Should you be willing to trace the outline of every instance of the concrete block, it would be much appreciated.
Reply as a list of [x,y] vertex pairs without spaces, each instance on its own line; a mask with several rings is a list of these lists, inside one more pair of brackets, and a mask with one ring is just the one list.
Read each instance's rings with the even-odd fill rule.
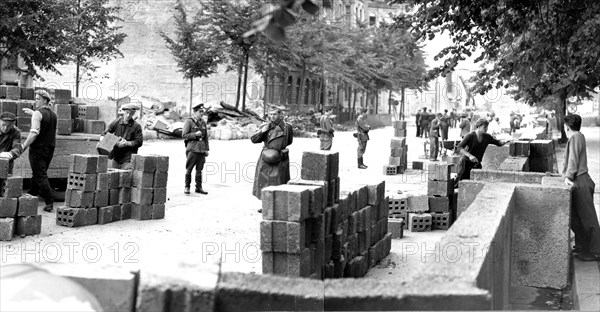
[[388,218],[384,219],[382,219],[378,221],[379,227],[379,237],[380,239],[384,237],[389,231],[389,227]]
[[542,178],[541,184],[543,185],[560,186],[564,186],[564,177],[560,176],[546,176]]
[[399,167],[395,166],[385,165],[383,167],[383,174],[386,175],[396,175],[398,171],[397,168]]
[[357,233],[358,243],[358,251],[361,253],[367,251],[368,247],[370,247],[371,243],[370,238],[371,240],[370,226],[363,231]]
[[340,184],[340,179],[339,177],[330,181],[329,185],[327,206],[331,206],[335,203],[339,202]]
[[154,174],[153,185],[154,187],[159,188],[166,188],[167,186],[168,176],[168,172],[164,172],[156,171]]
[[103,120],[85,120],[84,123],[84,129],[86,133],[95,134],[102,134],[107,126]]
[[[18,200],[17,198],[0,198],[0,218],[12,218],[16,217],[17,214]],[[36,206],[36,212],[37,210],[37,204]]]
[[29,132],[31,128],[31,117],[17,117],[16,125],[18,129],[22,132]]
[[497,170],[504,160],[509,157],[510,153],[509,152],[509,146],[507,145],[500,147],[493,145],[488,145],[483,157],[482,162],[483,170]]
[[403,212],[407,211],[408,206],[407,203],[407,197],[405,196],[401,196],[397,195],[394,197],[388,197],[388,203],[389,213],[391,214]]
[[378,218],[380,220],[387,219],[390,210],[389,207],[389,199],[390,198],[386,197],[379,203]]
[[323,181],[330,181],[338,177],[339,167],[339,152],[323,151],[305,151],[302,156],[301,175],[301,179]]
[[[127,203],[131,202],[131,188],[129,187],[124,187],[119,189],[119,194],[118,203],[120,204]],[[166,193],[166,188],[165,190],[165,195]],[[156,188],[155,191],[156,193]]]
[[110,206],[102,207],[98,208],[98,224],[101,225],[105,224],[110,223],[113,221],[113,207],[112,205]]
[[400,121],[393,121],[393,128],[396,129],[407,129],[407,125],[406,121],[402,120]]
[[452,224],[453,221],[449,212],[443,213],[439,213],[435,212],[437,213],[431,213],[432,221],[432,229],[447,230],[449,229]]
[[85,225],[93,225],[98,224],[98,208],[86,208],[85,211]]
[[96,172],[100,174],[101,173],[106,173],[108,169],[108,156],[104,155],[98,155],[98,159],[97,168]]
[[407,129],[394,129],[394,136],[397,137],[405,138],[407,135]]
[[271,252],[300,253],[306,246],[306,228],[304,224],[299,222],[273,221],[264,220],[260,224],[261,250]]
[[169,166],[169,158],[168,156],[158,155],[152,155],[156,160],[156,172],[164,172],[164,173],[168,172]]
[[348,231],[349,235],[351,235],[358,232],[358,221],[359,215],[358,217],[359,212],[353,212],[348,215]]
[[152,208],[153,210],[152,204],[142,204],[132,203],[131,206],[131,219],[140,220],[151,220],[152,218]]
[[71,90],[67,89],[54,89],[54,102],[60,104],[68,104],[69,102],[72,98],[71,94]]
[[15,231],[15,223],[14,218],[0,218],[0,241],[11,241],[14,235]]
[[110,193],[108,189],[104,189],[106,190],[96,190],[94,196],[94,204],[93,206],[97,208],[102,207],[108,206],[109,204],[109,199]]
[[69,167],[69,172],[74,173],[88,174],[93,173],[97,173],[98,161],[98,155],[78,154],[74,154],[70,156]]
[[10,176],[5,179],[0,180],[0,193],[1,197],[8,198],[17,198],[21,196],[23,192],[22,189],[23,181],[22,177],[18,176]]
[[[82,119],[73,119],[73,123],[72,130],[73,133],[81,133],[85,132],[85,121]],[[100,146],[103,146],[104,144],[99,143]],[[107,153],[106,155],[108,155]]]
[[428,196],[429,207],[429,211],[431,212],[446,213],[450,212],[450,197],[442,196]]
[[408,216],[409,220],[408,221],[408,229],[412,232],[416,232],[431,231],[432,227],[432,215],[428,213],[419,213],[421,214],[413,213],[409,213]]
[[528,141],[514,141],[509,144],[509,155],[512,157],[528,157],[530,154],[530,142]]
[[53,107],[58,119],[69,120],[73,119],[72,118],[71,113],[71,106],[67,104],[54,104]]
[[389,219],[387,222],[388,228],[392,239],[399,239],[403,238],[404,228],[404,220],[403,218],[400,218],[396,219]]
[[108,188],[110,189],[114,189],[119,188],[120,182],[120,170],[118,169],[108,169],[107,173],[109,173]]
[[394,167],[400,166],[401,162],[401,157],[389,157],[388,160],[388,164],[391,166],[396,166]]
[[306,277],[310,276],[310,269],[311,265],[310,260],[310,248],[305,248],[300,254],[292,254],[273,252],[262,252],[263,266],[263,273],[269,273],[278,275],[298,277]]
[[132,157],[131,161],[133,166],[133,169],[136,170],[146,172],[155,172],[156,170],[157,159],[155,156],[134,154]]
[[15,114],[15,116],[20,117],[25,117],[29,115],[27,115],[23,113],[22,112],[23,116],[19,116],[17,110],[17,104],[15,101],[9,100],[11,101],[4,100],[0,100],[0,112],[9,112]]
[[328,263],[332,256],[333,234],[325,234],[324,239],[324,248],[323,259],[324,263]]
[[80,109],[80,113],[79,117],[83,119],[90,120],[98,120],[99,118],[99,108],[100,107],[96,106],[83,105],[79,107]]
[[548,156],[531,156],[527,159],[529,159],[529,171],[534,172],[543,172],[541,173],[550,172],[554,172],[554,158],[553,154]]
[[19,87],[18,86],[14,86],[6,85],[6,98],[8,99],[15,100],[19,100],[21,97],[21,92]]
[[454,189],[454,181],[455,180],[451,179],[450,180],[442,181],[433,181],[429,180],[427,184],[427,195],[430,196],[450,196],[452,193]]
[[440,162],[428,162],[427,166],[428,170],[427,174],[428,178],[428,181],[447,181],[451,180],[452,168],[453,164],[451,164]]
[[65,195],[65,204],[70,207],[77,208],[90,208],[94,206],[94,198],[95,192],[86,192],[78,190],[67,189]]
[[132,208],[132,204],[130,203],[125,203],[121,204],[121,220],[124,220],[131,219]]
[[346,264],[346,258],[342,255],[339,260],[333,262],[334,266],[333,273],[333,278],[342,278],[344,275],[344,271]]
[[381,257],[382,259],[386,257],[390,254],[392,241],[391,243],[392,236],[391,238],[391,233],[386,234],[381,241],[382,252]]
[[415,170],[424,170],[424,162],[422,161],[413,161],[412,164],[412,169]]
[[467,180],[460,181],[458,192],[457,207],[457,217],[459,217],[473,202],[486,184],[482,182],[471,181]]
[[407,211],[412,212],[423,212],[428,211],[429,207],[429,200],[427,195],[407,195]]
[[167,199],[167,189],[165,188],[154,188],[153,191],[153,204],[162,204],[166,203]]
[[395,137],[391,138],[390,148],[393,149],[404,149],[406,146],[406,138],[404,137]]
[[[110,155],[115,147],[115,145],[119,142],[121,138],[111,133],[106,133],[108,134],[105,134],[102,140],[98,143],[96,147],[98,154],[108,156]],[[75,119],[74,125],[78,124],[79,123],[83,123],[83,120],[79,119]],[[74,130],[78,127],[74,126]],[[79,131],[75,131],[73,132],[77,132]]]
[[301,221],[309,217],[309,201],[310,193],[308,189],[304,188],[300,188],[296,185],[280,185],[263,188],[261,197],[262,199],[262,213],[264,221],[265,220],[296,221],[297,222]]
[[42,215],[36,215],[34,216],[30,216],[18,217],[16,218],[15,235],[26,236],[34,235],[38,235],[41,233],[42,221]]
[[384,200],[385,188],[385,181],[381,181],[380,183],[367,185],[368,197],[367,204],[373,206],[377,206],[381,203],[380,202]]
[[500,171],[519,171],[528,172],[529,170],[529,161],[528,157],[510,157],[506,159],[505,159],[498,169]]
[[98,173],[97,175],[97,179],[96,190],[108,190],[109,188],[109,183],[111,175],[110,173],[106,172],[104,173]]
[[355,190],[356,190],[357,198],[357,210],[359,210],[367,206],[369,201],[368,196],[368,190],[366,185],[358,185],[354,186]]
[[120,204],[116,204],[118,205],[113,205],[111,206],[112,218],[110,222],[114,222],[122,220],[121,219],[122,214],[121,212],[121,208]]
[[119,204],[119,198],[121,193],[121,189],[117,188],[115,189],[111,189],[109,190],[109,194],[108,205],[110,206]]
[[346,196],[348,197],[347,206],[348,214],[349,214],[358,210],[357,203],[357,194],[356,190],[349,190],[345,189],[340,191],[340,196]]
[[98,175],[94,173],[89,174],[72,172],[72,171],[68,173],[67,182],[67,189],[71,189],[85,191],[89,192],[91,191],[95,191],[97,186],[97,181]]
[[38,214],[37,210],[38,202],[38,197],[27,194],[24,194],[18,198],[18,207],[17,216],[34,216]]
[[20,88],[21,94],[21,100],[35,100],[35,95],[34,91],[36,91],[32,88],[26,88],[22,87]]
[[[327,207],[329,205],[328,202],[329,197],[330,199],[329,192],[329,181],[315,181],[299,179],[300,180],[291,181],[287,183],[290,185],[294,185],[313,186],[322,187],[323,189],[323,196],[324,200],[323,207]],[[311,189],[313,188],[308,188]]]
[[73,123],[72,119],[59,119],[57,120],[56,133],[59,135],[70,135],[73,131],[72,132]]
[[56,224],[59,225],[69,227],[80,227],[86,225],[87,210],[82,208],[73,208],[64,206],[57,209],[56,220]]
[[[133,182],[133,171],[131,170],[121,169],[123,170],[119,170],[119,188],[128,188],[132,186]],[[151,180],[153,181],[153,176],[152,174]]]
[[5,179],[8,177],[9,165],[9,160],[4,158],[0,158],[0,179]]
[[156,204],[152,204],[152,218],[153,220],[160,219],[164,219],[165,215],[165,204],[158,204],[154,203]]
[[[132,203],[134,203],[142,205],[149,205],[153,203],[153,189],[151,188],[143,188],[133,187],[135,188],[131,188],[131,199]],[[263,216],[264,214],[264,209],[263,211]]]
[[545,156],[551,156],[555,155],[554,144],[552,140],[534,140],[530,142],[530,156],[542,157]]

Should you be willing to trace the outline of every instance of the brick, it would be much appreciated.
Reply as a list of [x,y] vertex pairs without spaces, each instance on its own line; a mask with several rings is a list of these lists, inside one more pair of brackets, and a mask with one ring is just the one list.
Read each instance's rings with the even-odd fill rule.
[[325,207],[329,206],[328,199],[331,198],[329,194],[330,187],[329,186],[330,181],[315,181],[299,179],[297,180],[288,182],[288,185],[295,185],[312,186],[316,186],[323,187],[323,198],[326,199],[324,204],[324,208]]
[[86,208],[85,211],[86,211],[85,218],[85,225],[93,225],[98,224],[98,208],[94,208]]
[[98,154],[107,156],[111,154],[115,146],[120,140],[121,138],[111,133],[106,133],[96,147]]
[[154,219],[164,219],[165,215],[165,204],[152,204],[152,213],[151,218]]
[[100,174],[101,173],[106,173],[108,169],[108,156],[104,155],[98,155],[98,159],[97,168],[96,172]]
[[450,197],[440,196],[428,196],[429,207],[429,211],[433,212],[446,213],[450,212]]
[[272,252],[262,252],[263,266],[263,273],[270,273],[278,275],[301,277],[306,277],[310,276],[310,248],[306,248],[299,254],[291,254]]
[[406,146],[406,138],[404,137],[395,137],[391,139],[390,147],[391,149],[398,148],[405,148]]
[[153,186],[157,188],[166,188],[167,186],[168,176],[168,172],[161,172],[157,171],[154,173],[153,182]]
[[145,155],[133,154],[132,157],[131,161],[133,166],[133,169],[136,170],[146,172],[154,172],[156,169],[156,161],[157,161],[156,157]]
[[98,173],[97,176],[97,181],[96,190],[108,190],[109,188],[109,182],[111,175],[110,173],[106,172],[104,173]]
[[426,195],[408,195],[407,198],[407,211],[414,212],[423,212],[428,211],[429,207],[428,200],[428,196]]
[[153,210],[152,204],[142,204],[132,203],[131,206],[131,219],[140,220],[151,220],[152,218],[152,208]]
[[166,173],[168,171],[169,167],[169,158],[168,156],[156,155],[152,155],[155,157],[156,161],[156,172],[162,172]]
[[416,214],[414,213],[409,213],[408,228],[411,232],[416,232],[431,231],[432,225],[432,218],[431,214],[427,213]]
[[528,172],[529,170],[529,158],[527,157],[510,157],[506,159],[505,159],[499,167],[498,170],[501,171],[521,171]]
[[90,174],[91,173],[97,173],[98,155],[79,154],[75,154],[71,155],[69,163],[69,172],[78,173]]
[[405,138],[407,135],[407,129],[394,129],[394,136],[396,137],[400,137]]
[[0,241],[11,241],[14,235],[15,231],[15,223],[14,218],[0,218]]
[[7,85],[6,88],[6,97],[7,99],[18,100],[21,98],[21,92],[19,87],[17,86],[11,86]]
[[1,197],[8,198],[17,198],[21,196],[23,192],[22,185],[23,185],[23,181],[22,177],[18,176],[10,176],[3,180],[0,180],[0,193]]
[[101,225],[111,223],[113,219],[113,207],[111,204],[110,206],[102,207],[98,208],[98,224]]
[[107,190],[96,190],[94,196],[94,202],[93,206],[97,208],[102,207],[108,206],[109,204],[110,191],[106,189]]
[[67,182],[67,189],[71,189],[85,191],[95,191],[97,186],[97,181],[98,175],[94,173],[90,174],[83,173],[69,172]]
[[127,187],[123,187],[125,188],[115,189],[119,191],[118,202],[120,204],[127,203],[131,202],[131,188]]
[[442,162],[428,162],[428,181],[447,181],[451,180],[451,176],[452,168],[453,164],[444,163]]
[[530,142],[530,155],[528,156],[539,156],[537,157],[546,156],[552,156],[555,154],[554,145],[552,140],[534,140]]
[[427,195],[430,196],[450,196],[452,193],[454,189],[454,182],[452,178],[451,180],[441,181],[433,181],[429,180],[427,184]]
[[23,109],[26,108],[33,109],[34,107],[34,103],[36,102],[28,101],[16,101],[18,102],[13,102],[16,106],[16,113],[17,118],[27,118],[31,121],[31,116],[24,112]]
[[397,166],[384,165],[383,168],[383,174],[386,175],[396,175],[397,173]]
[[121,220],[124,220],[131,219],[132,204],[130,203],[124,203],[122,204],[121,205]]
[[80,227],[86,225],[87,215],[87,210],[80,208],[75,208],[63,206],[57,209],[56,220],[56,224],[59,225],[69,227]]
[[133,170],[132,172],[132,176],[131,185],[134,187],[151,187],[153,186],[154,178],[154,173],[152,172],[145,172],[138,170]]
[[553,156],[531,156],[528,158],[529,170],[531,172],[554,172],[554,160]]
[[38,214],[37,210],[38,202],[38,197],[27,194],[24,194],[18,198],[18,207],[17,216],[34,216]]
[[389,213],[393,214],[394,213],[398,213],[407,211],[407,198],[404,196],[400,197],[389,197],[388,199],[388,203]]
[[381,220],[387,219],[390,211],[389,206],[389,199],[390,198],[386,197],[379,203],[378,219]]
[[[15,116],[19,116],[17,114],[17,103],[14,101],[0,100],[0,112],[4,113],[5,112],[9,112],[15,114]],[[26,117],[27,115],[23,116],[21,117]]]
[[407,125],[406,121],[402,120],[398,120],[400,121],[394,121],[393,124],[393,128],[396,129],[407,129]]
[[59,104],[55,104],[54,107],[53,107],[58,119],[61,120],[70,120],[72,119],[71,112],[71,105]]
[[301,179],[323,181],[330,181],[338,177],[339,167],[339,152],[323,151],[308,151],[303,153],[302,157],[301,174]]
[[431,214],[432,218],[432,229],[447,230],[449,229],[452,223],[451,214],[449,213],[433,213]]
[[260,224],[261,246],[261,251],[292,253],[300,253],[306,246],[305,237],[306,239],[306,228],[302,223],[296,222],[262,220]]
[[56,130],[56,134],[61,135],[70,135],[73,131],[72,132],[72,127],[73,123],[71,119],[58,119],[57,122]]
[[383,237],[381,246],[382,248],[382,253],[381,255],[382,259],[386,257],[390,254],[392,242],[391,241],[391,233],[389,233]]
[[154,188],[153,193],[153,199],[152,203],[157,204],[162,204],[166,203],[167,199],[167,189],[165,188]]
[[60,104],[68,104],[69,102],[72,98],[71,94],[71,90],[67,89],[55,89],[54,92],[54,102]]
[[108,204],[109,206],[116,205],[120,203],[120,197],[121,189],[119,188],[115,188],[117,189],[110,189],[109,191]]
[[95,192],[86,192],[78,190],[67,189],[65,195],[65,204],[70,207],[79,208],[90,208],[94,206],[94,198]]
[[385,188],[385,181],[381,181],[380,183],[367,185],[368,197],[367,201],[368,205],[374,206],[378,206],[381,201],[384,200]]
[[121,205],[119,204],[112,206],[112,222],[120,221],[121,219],[122,214],[121,209]]
[[401,162],[401,157],[389,157],[388,162],[389,165],[392,166],[400,166]]
[[0,218],[12,218],[16,217],[18,204],[18,199],[16,198],[0,198]]
[[[123,170],[119,170],[119,188],[128,188],[132,186],[133,182],[133,171],[131,170],[121,169]],[[151,177],[151,180],[153,180],[153,177]]]
[[309,190],[305,188],[299,188],[295,185],[280,185],[264,188],[262,191],[262,213],[264,221],[265,220],[296,221],[297,222],[301,221],[309,217]]
[[109,174],[108,187],[110,189],[114,189],[119,188],[120,182],[120,169],[114,169],[110,168],[107,172]]
[[424,162],[422,161],[413,161],[412,164],[412,169],[415,170],[424,170]]
[[396,157],[402,157],[404,155],[406,148],[407,147],[392,147],[391,150],[391,155],[389,156]]
[[[85,132],[85,122],[83,119],[75,118],[77,119],[73,119],[72,132],[75,133],[81,133]],[[99,144],[101,144],[100,142]],[[108,155],[107,153],[106,155]]]
[[15,235],[26,236],[34,235],[38,235],[41,233],[42,219],[42,215],[36,215],[34,216],[30,216],[18,217],[16,218]]
[[87,120],[86,118],[84,125],[84,129],[86,133],[95,134],[102,134],[104,131],[106,126],[104,121],[102,120]]
[[530,153],[530,145],[529,141],[514,141],[509,144],[509,155],[512,157],[528,157]]
[[36,91],[32,88],[26,88],[22,87],[20,88],[21,94],[21,99],[24,100],[35,100],[35,95],[34,91]]
[[358,251],[361,253],[366,252],[371,243],[370,240],[371,235],[370,234],[370,227],[361,232],[357,233],[358,237]]

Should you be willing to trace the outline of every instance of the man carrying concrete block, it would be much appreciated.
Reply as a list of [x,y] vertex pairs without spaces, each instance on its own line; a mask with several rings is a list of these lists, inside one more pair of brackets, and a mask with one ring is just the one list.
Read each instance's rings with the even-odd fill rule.
[[21,133],[15,125],[16,117],[15,115],[9,112],[5,112],[0,115],[0,158],[8,159],[9,161],[8,174],[12,174],[14,163],[14,159],[20,156],[22,152],[21,139]]
[[111,133],[117,136],[121,137],[121,139],[116,145],[109,157],[112,160],[111,167],[117,169],[132,169],[131,158],[131,154],[137,154],[139,147],[141,147],[143,143],[143,132],[140,124],[133,120],[133,116],[139,108],[133,104],[125,104],[120,108],[123,112],[123,116],[113,121],[103,133],[101,139],[102,141],[107,133]]

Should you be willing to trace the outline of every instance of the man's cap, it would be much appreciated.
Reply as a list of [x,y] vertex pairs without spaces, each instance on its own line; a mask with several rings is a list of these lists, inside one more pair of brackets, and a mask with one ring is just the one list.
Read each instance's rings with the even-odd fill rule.
[[462,116],[460,117],[466,118],[467,116],[468,115],[464,113],[460,115]]
[[121,110],[125,110],[134,111],[139,109],[139,107],[133,104],[129,103],[130,104],[125,104],[121,106]]
[[0,114],[0,120],[7,121],[14,121],[16,120],[16,116],[12,113],[8,112],[3,112],[5,113]]
[[324,109],[327,110],[329,109],[333,109],[333,106],[328,104],[324,106]]
[[46,91],[41,89],[40,90],[36,90],[35,93],[36,94],[37,94],[44,98],[48,101],[52,101],[51,100],[50,94]]
[[205,109],[204,104],[205,103],[202,103],[198,104],[192,107],[192,110],[195,111],[202,109],[203,110]]

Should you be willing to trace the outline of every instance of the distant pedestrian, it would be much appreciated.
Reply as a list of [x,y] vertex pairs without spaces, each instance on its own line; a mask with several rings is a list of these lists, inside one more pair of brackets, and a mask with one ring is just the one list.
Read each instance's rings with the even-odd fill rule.
[[14,160],[22,154],[21,137],[21,133],[15,125],[16,117],[13,113],[5,112],[0,115],[0,158],[8,159],[9,163],[8,174],[12,174],[14,165]]
[[422,111],[420,108],[415,115],[416,119],[416,135],[417,137],[421,137],[421,129],[420,120],[422,112]]
[[459,125],[460,131],[461,129],[460,136],[462,138],[464,138],[470,131],[471,127],[471,123],[468,118],[467,115],[468,114],[462,114],[461,117],[461,121]]
[[208,127],[203,117],[205,109],[204,104],[202,103],[195,105],[192,109],[194,115],[186,120],[182,130],[182,136],[184,139],[186,150],[186,166],[184,193],[186,194],[190,194],[191,177],[194,167],[196,168],[195,181],[195,193],[199,193],[205,195],[209,192],[204,191],[202,185],[202,172],[205,162],[205,160],[209,153]]
[[430,140],[430,156],[429,161],[437,161],[439,150],[439,139],[441,127],[442,119],[443,115],[441,113],[437,113],[435,119],[431,123],[429,138]]
[[600,261],[600,227],[594,205],[594,196],[595,184],[588,173],[587,160],[587,149],[585,136],[580,132],[581,122],[581,116],[574,114],[564,116],[564,128],[566,133],[569,138],[565,152],[564,164],[563,171],[564,181],[566,185],[572,186],[571,201],[571,228],[575,235],[575,241],[574,252],[576,257],[584,261]]
[[420,123],[421,129],[421,133],[424,138],[428,138],[429,137],[430,123],[430,115],[427,111],[427,107],[423,107],[423,110],[421,114]]
[[271,106],[268,113],[269,121],[261,125],[256,133],[250,138],[253,143],[263,143],[264,145],[258,160],[254,178],[253,195],[261,200],[261,192],[263,188],[268,186],[286,184],[290,179],[290,174],[289,151],[286,147],[292,144],[293,140],[293,131],[292,126],[283,120],[283,113],[281,109],[275,106]]
[[318,132],[319,137],[320,141],[320,150],[330,150],[332,146],[332,142],[334,134],[333,122],[331,119],[331,115],[333,110],[333,106],[327,104],[324,108],[324,112],[320,119],[320,128]]
[[450,116],[447,109],[445,109],[443,114],[440,119],[440,134],[442,141],[448,140],[448,134],[450,123]]
[[109,156],[111,160],[111,168],[120,169],[133,169],[131,162],[131,158],[133,154],[137,154],[138,150],[143,144],[143,134],[141,125],[134,120],[133,118],[135,111],[139,109],[135,104],[124,104],[121,108],[124,115],[111,122],[107,129],[103,132],[102,137],[108,133],[110,133],[121,138]]
[[355,135],[357,138],[358,145],[357,152],[357,160],[359,169],[365,169],[368,167],[364,164],[363,157],[367,146],[367,142],[369,138],[368,132],[370,131],[370,126],[367,122],[367,108],[361,108],[360,113],[356,121],[356,125],[357,131]]
[[57,116],[50,106],[51,98],[47,91],[43,90],[35,90],[36,108],[35,112],[27,107],[23,109],[25,113],[32,115],[30,132],[22,147],[23,153],[28,147],[32,147],[29,152],[29,160],[32,171],[32,192],[40,194],[44,198],[45,204],[44,211],[49,212],[53,211],[53,207],[55,196],[48,179],[47,171],[52,160],[56,144],[56,134]]
[[454,107],[450,113],[451,126],[452,128],[456,128],[457,126],[457,122],[458,118],[459,118],[455,108]]

